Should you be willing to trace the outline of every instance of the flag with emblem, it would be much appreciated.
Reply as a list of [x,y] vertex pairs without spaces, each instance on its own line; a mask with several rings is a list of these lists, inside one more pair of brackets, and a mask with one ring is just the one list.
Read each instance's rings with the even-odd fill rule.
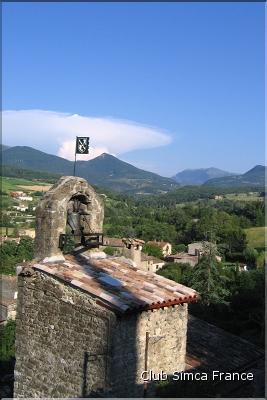
[[88,154],[89,152],[89,137],[76,137],[76,154]]

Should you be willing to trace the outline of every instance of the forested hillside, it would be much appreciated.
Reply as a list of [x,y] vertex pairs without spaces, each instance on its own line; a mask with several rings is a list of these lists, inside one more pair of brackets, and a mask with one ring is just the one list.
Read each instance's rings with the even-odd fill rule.
[[205,185],[211,186],[222,187],[233,187],[250,186],[248,185],[255,186],[264,186],[265,184],[266,166],[258,165],[253,168],[245,173],[241,175],[237,175],[219,178],[211,179],[205,182]]
[[[136,193],[158,193],[167,192],[179,186],[174,180],[135,167],[109,154],[103,153],[103,154],[89,161],[77,161],[76,166],[76,175],[85,178],[91,184],[121,192]],[[57,156],[45,153],[36,149],[25,146],[17,146],[4,149],[2,153],[2,161],[4,165],[29,170],[38,171],[37,174],[43,172],[64,175],[73,175],[74,167],[73,162]]]
[[166,195],[137,198],[122,195],[110,194],[106,200],[105,219],[105,234],[112,236],[135,236],[147,240],[155,239],[169,241],[174,244],[183,244],[206,239],[211,233],[221,249],[222,253],[234,258],[236,254],[242,255],[247,243],[246,235],[244,229],[257,226],[264,226],[264,202],[259,196],[257,201],[233,201],[226,198],[218,201],[211,199],[211,189],[203,188],[203,192],[192,187],[187,190],[179,190]]

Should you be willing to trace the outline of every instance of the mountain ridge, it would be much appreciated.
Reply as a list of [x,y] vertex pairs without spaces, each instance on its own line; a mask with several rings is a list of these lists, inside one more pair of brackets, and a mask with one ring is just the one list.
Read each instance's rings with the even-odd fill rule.
[[[179,180],[183,183],[177,183],[171,178],[166,178],[154,173],[140,169],[107,153],[103,153],[99,156],[89,161],[77,161],[76,166],[76,175],[80,176],[88,180],[91,184],[115,191],[136,194],[150,194],[165,193],[182,186],[195,185],[201,185],[219,187],[264,186],[265,182],[266,167],[262,165],[256,165],[248,171],[243,174],[233,174],[229,172],[220,170],[215,167],[185,170],[180,173],[187,171],[195,173],[196,170],[201,173],[230,174],[229,176],[218,177],[206,180],[202,183],[200,183],[204,179],[203,175],[197,177],[200,182],[196,183],[196,177],[194,183],[192,183],[192,176],[190,182],[185,183],[185,180]],[[13,167],[37,172],[43,172],[62,175],[73,175],[73,170],[74,162],[55,155],[48,154],[44,152],[28,146],[17,146],[11,147],[2,145],[2,165],[12,166]]]
[[183,186],[190,185],[201,185],[203,184],[210,179],[223,177],[226,176],[231,176],[236,174],[226,171],[224,171],[220,169],[214,167],[210,167],[208,168],[190,169],[186,169],[175,174],[172,178],[173,179],[178,183]]
[[267,170],[267,167],[263,165],[257,165],[252,168],[243,174],[211,179],[204,183],[205,186],[226,187],[247,186],[265,186],[265,178]]
[[[76,161],[76,175],[80,176],[86,179],[91,183],[98,186],[104,187],[121,192],[138,193],[156,193],[167,192],[180,186],[170,178],[166,178],[154,173],[142,170],[107,153],[104,153],[99,156],[89,161]],[[28,146],[16,146],[5,149],[2,153],[2,164],[9,165],[25,169],[57,173],[64,175],[73,175],[73,170],[74,162],[57,156],[46,153]]]

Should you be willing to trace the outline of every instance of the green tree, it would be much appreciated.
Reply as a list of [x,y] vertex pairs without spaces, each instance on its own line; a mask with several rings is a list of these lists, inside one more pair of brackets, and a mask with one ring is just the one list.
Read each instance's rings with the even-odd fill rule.
[[257,263],[258,251],[253,248],[247,247],[243,252],[245,260],[247,263],[249,267],[254,268],[256,267]]
[[15,330],[16,326],[15,321],[11,320],[9,320],[6,324],[1,326],[0,329],[0,340],[1,344],[0,349],[0,361],[8,361],[15,356]]
[[6,274],[10,274],[15,275],[15,268],[16,264],[20,262],[32,260],[34,251],[34,240],[27,236],[23,236],[25,237],[21,237],[20,243],[18,244],[14,241],[5,242],[0,246],[1,268],[1,273]]
[[182,252],[186,252],[187,248],[188,247],[184,244],[174,244],[172,247],[172,252],[173,254]]
[[191,265],[187,263],[166,263],[163,268],[157,271],[157,275],[158,274],[167,278],[183,284],[187,285],[189,280],[191,276],[194,271]]
[[266,262],[266,256],[265,251],[261,251],[263,252],[260,252],[257,258],[257,268],[263,268],[265,266]]
[[211,246],[207,249],[205,249],[205,255],[201,257],[199,263],[194,267],[194,271],[189,280],[189,285],[193,288],[200,294],[201,298],[200,302],[204,305],[210,306],[212,304],[216,304],[220,303],[225,304],[229,304],[226,300],[230,293],[226,287],[227,277],[223,274],[221,270],[220,265],[216,260],[213,246]]
[[15,226],[12,232],[12,235],[10,236],[17,238],[19,237],[19,230],[17,226]]
[[18,262],[23,261],[23,260],[28,261],[33,259],[34,251],[34,243],[33,239],[28,236],[22,236],[20,240],[20,242],[17,247],[17,252],[16,257],[17,255]]
[[145,244],[143,248],[143,252],[151,256],[157,257],[158,258],[162,258],[163,255],[161,250],[158,246],[150,244]]

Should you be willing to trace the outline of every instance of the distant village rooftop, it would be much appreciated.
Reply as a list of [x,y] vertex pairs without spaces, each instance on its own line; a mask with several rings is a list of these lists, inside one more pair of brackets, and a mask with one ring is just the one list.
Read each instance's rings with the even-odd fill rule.
[[159,241],[153,240],[155,241],[148,241],[147,244],[150,245],[156,246],[162,249],[163,249],[167,246],[171,244],[169,242]]

